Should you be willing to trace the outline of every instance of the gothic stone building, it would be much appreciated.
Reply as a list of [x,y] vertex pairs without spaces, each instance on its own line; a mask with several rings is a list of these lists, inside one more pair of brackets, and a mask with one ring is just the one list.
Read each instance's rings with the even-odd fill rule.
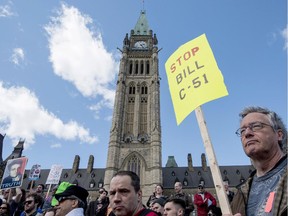
[[[98,169],[93,167],[94,161],[94,157],[91,155],[86,169],[79,169],[80,157],[76,156],[73,164],[72,169],[64,169],[61,177],[61,181],[66,181],[77,184],[87,189],[90,193],[90,198],[94,199],[100,186],[108,189],[110,180],[115,173],[120,170],[130,170],[135,172],[140,176],[144,199],[152,194],[155,184],[159,183],[163,185],[167,195],[173,191],[175,181],[182,182],[184,190],[191,194],[195,193],[199,183],[205,184],[207,190],[215,194],[213,181],[210,169],[207,165],[205,155],[202,155],[202,167],[193,167],[191,154],[187,154],[187,166],[179,168],[173,156],[169,157],[165,167],[162,167],[162,155],[160,109],[160,84],[158,64],[158,40],[156,36],[149,27],[145,12],[141,11],[140,16],[133,30],[131,30],[130,35],[126,34],[123,41],[122,54],[119,70],[112,123],[109,141],[106,169]],[[245,180],[253,170],[252,166],[249,165],[245,166],[221,166],[220,170],[224,181],[228,181],[231,187],[235,187]],[[19,142],[14,151],[6,160],[1,162],[2,170],[5,166],[5,162],[9,159],[21,156],[24,142]],[[45,183],[50,170],[41,170],[41,177],[35,184]],[[23,187],[28,189],[32,186],[28,179],[29,170],[26,170]],[[3,135],[1,141],[1,151],[3,144]]]

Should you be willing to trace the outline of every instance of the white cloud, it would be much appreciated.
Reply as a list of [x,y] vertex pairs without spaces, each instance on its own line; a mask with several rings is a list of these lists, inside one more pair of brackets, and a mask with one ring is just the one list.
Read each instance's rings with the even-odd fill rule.
[[287,50],[288,46],[288,30],[286,25],[286,29],[285,27],[281,32],[281,36],[284,38],[285,44],[284,45],[284,49]]
[[64,140],[74,140],[78,139],[82,142],[87,143],[94,143],[98,142],[98,138],[94,136],[91,136],[89,130],[84,128],[75,121],[71,121],[64,123],[56,116],[52,113],[48,112],[45,108],[40,105],[38,99],[33,92],[24,87],[18,87],[14,86],[6,88],[1,81],[0,84],[0,129],[16,143],[18,142],[19,138],[25,139],[25,149],[35,142],[35,135],[51,135]]
[[93,111],[94,113],[94,115],[95,119],[99,119],[100,117],[99,112],[100,114],[101,109],[104,107],[108,107],[111,105],[107,104],[108,102],[104,100],[102,100],[96,104],[90,106],[89,109]]
[[105,119],[106,121],[111,122],[113,117],[111,114],[109,117],[108,115]]
[[100,96],[105,102],[101,102],[101,106],[103,105],[112,108],[113,106],[115,91],[111,86],[114,82],[118,67],[118,63],[112,53],[108,52],[103,43],[101,33],[91,30],[88,26],[92,24],[92,20],[89,16],[81,14],[81,12],[75,7],[62,4],[62,6],[56,17],[52,17],[50,23],[44,27],[48,35],[50,54],[50,60],[53,66],[54,73],[64,79],[74,84],[76,88],[80,91],[83,96],[88,97],[93,97]]
[[56,144],[53,144],[49,147],[53,149],[54,148],[61,148],[63,146],[59,143],[54,143]]
[[15,15],[14,14],[11,9],[9,5],[7,5],[1,6],[0,4],[0,17],[7,17]]
[[13,51],[11,58],[11,60],[14,64],[18,65],[22,62],[23,62],[25,57],[24,50],[21,48],[14,48]]

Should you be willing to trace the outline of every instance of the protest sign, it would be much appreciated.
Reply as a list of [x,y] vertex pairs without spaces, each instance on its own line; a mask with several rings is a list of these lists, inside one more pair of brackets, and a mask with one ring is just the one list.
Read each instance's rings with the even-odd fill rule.
[[58,184],[60,180],[61,175],[63,167],[62,165],[52,165],[52,166],[49,173],[46,183],[47,184]]
[[30,180],[34,181],[39,179],[41,170],[41,165],[37,164],[33,165],[29,173],[29,180]]
[[205,103],[218,98],[228,95],[228,92],[224,83],[223,77],[219,69],[205,34],[204,34],[188,42],[178,48],[168,59],[165,64],[166,72],[169,84],[169,87],[172,100],[176,117],[177,125],[178,125],[197,107]]
[[29,158],[23,157],[20,158],[12,159],[8,160],[6,165],[1,185],[1,189],[14,188],[23,186],[22,185],[25,169],[28,159]]

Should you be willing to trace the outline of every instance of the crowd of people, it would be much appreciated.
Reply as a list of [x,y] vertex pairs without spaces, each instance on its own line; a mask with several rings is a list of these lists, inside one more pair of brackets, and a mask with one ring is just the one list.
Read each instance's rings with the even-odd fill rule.
[[[175,182],[174,189],[174,193],[168,196],[164,195],[163,186],[159,184],[156,185],[154,191],[147,201],[146,205],[143,204],[143,198],[139,176],[135,173],[131,171],[119,171],[113,177],[110,182],[110,187],[108,191],[103,188],[99,188],[99,197],[87,204],[88,191],[80,186],[74,185],[67,182],[63,182],[58,186],[53,188],[50,195],[44,195],[45,185],[39,184],[35,190],[27,192],[19,187],[4,189],[0,201],[0,216],[91,216],[188,216],[194,213],[199,216],[216,215],[222,215],[221,210],[218,205],[214,196],[206,190],[204,185],[199,184],[197,193],[193,197],[183,191],[181,182]],[[246,155],[250,158],[255,170],[251,175],[243,184],[239,186],[236,193],[230,191],[227,182],[223,183],[227,195],[227,199],[231,205],[232,215],[226,214],[224,216],[254,216],[271,215],[282,216],[287,215],[287,149],[287,130],[282,120],[275,112],[259,107],[249,107],[240,112],[240,128],[235,132],[241,139],[243,149]]]

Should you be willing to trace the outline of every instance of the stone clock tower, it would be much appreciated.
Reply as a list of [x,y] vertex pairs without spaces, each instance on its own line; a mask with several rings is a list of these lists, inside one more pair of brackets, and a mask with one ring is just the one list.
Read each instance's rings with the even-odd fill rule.
[[162,165],[161,142],[160,105],[160,93],[158,63],[158,42],[156,36],[149,27],[146,17],[145,11],[142,11],[133,31],[132,29],[129,36],[127,33],[123,41],[122,56],[119,71],[115,99],[114,110],[109,142],[107,162],[104,181],[104,185],[108,188],[112,177],[118,170],[131,170],[138,174],[141,180],[141,184],[144,198],[152,194],[155,184],[162,183]]

